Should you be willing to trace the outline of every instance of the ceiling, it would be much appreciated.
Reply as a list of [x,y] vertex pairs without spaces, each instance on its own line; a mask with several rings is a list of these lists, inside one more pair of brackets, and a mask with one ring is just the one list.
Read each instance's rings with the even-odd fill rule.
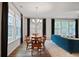
[[[46,18],[59,17],[64,17],[68,18],[66,17],[70,18],[74,18],[78,17],[79,13],[79,2],[13,2],[13,3],[20,11],[25,17],[38,17],[43,18],[41,17]],[[36,10],[36,7],[38,7],[38,10]]]

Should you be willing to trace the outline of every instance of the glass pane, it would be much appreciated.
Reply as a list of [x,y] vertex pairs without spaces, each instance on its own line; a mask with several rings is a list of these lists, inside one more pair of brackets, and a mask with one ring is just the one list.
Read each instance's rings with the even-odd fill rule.
[[14,19],[12,14],[9,13],[8,16],[8,38],[9,40],[7,41],[11,41],[13,36],[13,19]]
[[61,22],[60,21],[62,20],[55,20],[55,34],[60,35],[61,31],[60,32],[61,26]]
[[62,20],[62,25],[61,29],[62,27],[61,31],[62,29],[62,34],[63,36],[67,36],[68,34],[68,20]]
[[75,36],[75,21],[70,21],[69,26],[69,35],[71,36]]
[[21,37],[21,21],[19,16],[17,14],[16,16],[16,39]]

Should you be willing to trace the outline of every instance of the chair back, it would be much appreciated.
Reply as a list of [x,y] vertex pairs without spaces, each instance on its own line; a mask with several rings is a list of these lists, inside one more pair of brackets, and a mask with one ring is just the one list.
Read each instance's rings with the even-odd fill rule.
[[25,41],[28,42],[30,41],[30,37],[29,36],[25,36]]

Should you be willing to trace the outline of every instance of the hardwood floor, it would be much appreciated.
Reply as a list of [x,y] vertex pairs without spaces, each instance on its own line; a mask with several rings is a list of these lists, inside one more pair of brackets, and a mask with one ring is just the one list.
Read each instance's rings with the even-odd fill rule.
[[[49,54],[48,50],[45,49],[45,50],[41,51],[41,54],[39,54],[36,50],[33,51],[33,56],[31,55],[31,50],[29,49],[26,50],[26,48],[24,44],[21,45],[18,49],[16,49],[16,52],[12,53],[9,57],[50,57],[51,55]],[[17,51],[18,50],[18,51]]]
[[65,50],[58,46],[53,42],[51,40],[47,40],[45,45],[46,47],[46,48],[51,56],[52,57],[79,57],[79,53],[73,53],[71,54]]
[[30,50],[26,50],[25,45],[23,44],[18,48],[16,53],[12,55],[9,56],[11,57],[79,57],[79,53],[73,53],[71,54],[60,47],[55,44],[55,43],[50,40],[46,40],[45,44],[45,48],[46,47],[44,51],[41,52],[41,56],[37,51],[34,51],[33,56],[31,55],[31,51]]

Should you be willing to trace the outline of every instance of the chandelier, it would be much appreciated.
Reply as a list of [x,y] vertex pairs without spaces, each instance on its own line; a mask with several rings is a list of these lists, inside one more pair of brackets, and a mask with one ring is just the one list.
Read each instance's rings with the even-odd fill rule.
[[40,17],[39,19],[38,12],[38,8],[40,7],[35,7],[36,11],[36,15],[37,17],[33,19],[32,20],[32,21],[35,25],[35,33],[38,33],[38,29],[37,28],[39,25],[39,23],[42,23],[42,19]]
[[42,21],[42,19],[32,19],[32,22],[35,23],[41,23]]
[[38,16],[34,19],[32,19],[32,22],[35,23],[41,23],[42,21],[43,20],[39,18],[38,13],[39,13],[38,10],[39,7],[35,7],[36,11],[36,16]]

